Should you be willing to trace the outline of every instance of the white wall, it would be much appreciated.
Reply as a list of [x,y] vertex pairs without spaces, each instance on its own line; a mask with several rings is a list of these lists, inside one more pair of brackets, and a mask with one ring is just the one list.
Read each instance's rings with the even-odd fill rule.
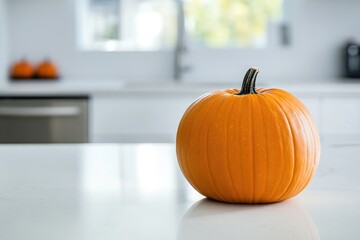
[[3,82],[7,74],[7,62],[6,33],[6,21],[5,23],[6,17],[5,15],[6,11],[6,6],[4,0],[0,0],[0,82]]
[[[287,78],[291,80],[300,79],[304,81],[309,81],[334,78],[340,76],[341,72],[340,49],[345,40],[352,36],[360,40],[360,16],[358,12],[360,8],[360,1],[354,0],[337,1],[331,0],[293,0],[292,18],[293,24],[293,41],[290,47],[279,46],[275,33],[273,31],[269,48],[262,50],[244,50],[191,51],[185,58],[193,68],[186,79],[200,79],[224,81],[235,81],[239,79],[247,68],[254,65],[262,67],[262,76],[280,79]],[[86,53],[77,51],[75,32],[76,31],[74,1],[70,0],[8,0],[9,10],[9,27],[10,59],[15,60],[25,55],[37,61],[46,56],[50,56],[59,64],[64,76],[71,78],[124,78],[132,80],[156,80],[172,78],[172,52],[162,52],[132,53],[126,52],[110,53],[90,52]]]

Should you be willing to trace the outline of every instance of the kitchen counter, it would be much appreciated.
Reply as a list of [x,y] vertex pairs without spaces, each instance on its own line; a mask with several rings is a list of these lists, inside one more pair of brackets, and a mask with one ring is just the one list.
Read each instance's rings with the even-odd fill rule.
[[110,93],[117,92],[121,91],[125,83],[121,81],[108,80],[100,81],[81,81],[77,80],[73,81],[61,80],[56,80],[32,81],[24,80],[20,81],[10,82],[0,84],[0,96],[41,96],[45,95],[49,96],[58,95],[91,95],[97,93]]
[[[12,96],[67,95],[84,95],[107,94],[132,94],[136,93],[149,94],[193,94],[197,95],[208,92],[218,90],[232,88],[239,88],[242,83],[221,83],[191,82],[187,81],[181,82],[177,82],[173,80],[153,82],[133,82],[122,80],[106,80],[100,81],[91,80],[87,81],[79,80],[61,79],[57,81],[32,81],[34,82],[25,81],[9,82],[0,84],[0,96]],[[328,82],[298,83],[274,82],[274,83],[258,81],[258,87],[265,87],[280,88],[298,95],[312,95],[316,94],[317,96],[338,94],[346,96],[355,95],[360,96],[360,81],[340,80],[335,81],[333,80]]]
[[[262,88],[279,88],[296,94],[303,95],[311,94],[312,95],[324,96],[336,94],[354,95],[359,96],[360,94],[360,81],[339,80],[333,81],[326,82],[308,82],[304,83],[298,82],[294,83],[280,82],[273,82],[275,83],[258,81],[257,87]],[[137,82],[126,82],[121,91],[124,92],[160,92],[170,92],[174,93],[179,92],[191,92],[204,93],[212,91],[235,88],[240,88],[242,83],[236,83],[232,82],[226,83],[220,83],[184,82],[165,81],[163,82],[145,82],[141,83]]]
[[0,239],[12,240],[29,239],[45,240],[140,239],[154,239],[158,240],[185,239],[287,239],[354,239],[360,236],[360,229],[358,225],[360,220],[360,181],[359,166],[360,145],[332,144],[330,140],[325,142],[319,168],[315,177],[306,190],[296,197],[280,203],[255,205],[225,204],[205,199],[193,190],[180,174],[172,144],[134,144],[44,145],[0,145]]

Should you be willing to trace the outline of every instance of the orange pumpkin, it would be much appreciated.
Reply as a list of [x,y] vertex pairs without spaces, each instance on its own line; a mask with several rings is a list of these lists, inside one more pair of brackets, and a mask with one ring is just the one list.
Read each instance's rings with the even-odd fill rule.
[[251,68],[246,74],[241,90],[235,89],[214,92],[203,95],[192,104],[184,114],[178,128],[176,143],[177,158],[181,169],[185,177],[198,192],[214,200],[232,203],[262,203],[277,202],[291,198],[304,189],[313,177],[318,164],[320,153],[320,141],[318,132],[314,122],[308,110],[297,98],[285,91],[278,89],[255,89],[255,83],[258,72],[258,68]]
[[27,79],[32,78],[34,74],[34,70],[32,65],[31,64],[31,63],[24,59],[14,63],[12,66],[10,72],[11,70],[10,76],[11,74],[11,78],[16,79]]
[[54,79],[58,78],[58,72],[57,68],[54,63],[50,60],[46,59],[38,65],[36,72],[36,76],[39,78],[46,79]]

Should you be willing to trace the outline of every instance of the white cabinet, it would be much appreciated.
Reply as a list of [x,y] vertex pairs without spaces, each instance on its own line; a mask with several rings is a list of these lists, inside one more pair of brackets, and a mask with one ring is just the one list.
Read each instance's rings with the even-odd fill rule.
[[313,119],[314,119],[319,130],[320,132],[321,130],[321,101],[323,101],[319,98],[304,97],[300,97],[301,102],[305,105],[312,115]]
[[146,96],[138,95],[128,96],[102,96],[94,97],[91,102],[90,132],[91,141],[96,142],[174,142],[179,121],[187,108],[195,99],[195,97],[169,96],[158,96],[154,94]]
[[360,96],[357,98],[330,98],[324,99],[322,110],[322,122],[323,130],[324,134],[329,135],[355,135],[360,134]]
[[[154,92],[149,92],[145,94],[132,93],[94,96],[90,105],[90,133],[91,141],[96,142],[174,142],[178,125],[183,114],[187,108],[201,93],[195,92],[191,94],[179,93],[173,95],[169,94],[161,94]],[[305,105],[311,113],[316,123],[321,135],[331,135],[336,137],[341,136],[360,135],[360,96],[349,96],[345,94],[335,97],[332,95],[322,95],[314,92],[313,96],[309,94],[301,96],[296,95]]]

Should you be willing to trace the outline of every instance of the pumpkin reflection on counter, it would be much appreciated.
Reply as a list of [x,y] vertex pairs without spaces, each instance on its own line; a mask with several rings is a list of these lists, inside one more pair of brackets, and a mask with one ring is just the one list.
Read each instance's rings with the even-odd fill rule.
[[12,79],[31,79],[34,75],[34,69],[31,63],[25,59],[22,59],[22,60],[15,62],[11,67],[11,72],[10,74]]
[[273,204],[248,205],[238,204],[224,204],[206,199],[203,199],[192,206],[181,219],[178,227],[177,240],[205,239],[210,240],[225,239],[229,240],[250,239],[287,239],[316,240],[320,239],[320,235],[316,225],[310,214],[306,210],[299,201],[294,200]]
[[35,74],[35,77],[41,79],[57,79],[59,76],[57,67],[50,59],[46,59],[40,63],[37,67]]

